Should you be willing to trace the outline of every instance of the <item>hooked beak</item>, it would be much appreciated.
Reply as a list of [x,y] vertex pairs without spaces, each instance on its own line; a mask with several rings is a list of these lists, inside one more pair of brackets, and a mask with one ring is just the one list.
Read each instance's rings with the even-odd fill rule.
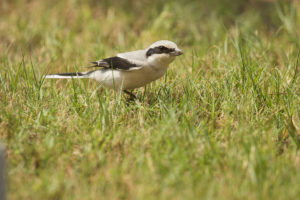
[[171,52],[171,55],[175,56],[179,56],[183,54],[183,51],[180,49],[176,48],[175,51]]

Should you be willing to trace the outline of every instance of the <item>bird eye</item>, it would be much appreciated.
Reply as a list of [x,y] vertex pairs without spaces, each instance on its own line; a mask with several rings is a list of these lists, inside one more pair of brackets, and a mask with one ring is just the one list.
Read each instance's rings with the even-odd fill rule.
[[165,49],[165,47],[163,46],[159,46],[160,51],[161,50]]

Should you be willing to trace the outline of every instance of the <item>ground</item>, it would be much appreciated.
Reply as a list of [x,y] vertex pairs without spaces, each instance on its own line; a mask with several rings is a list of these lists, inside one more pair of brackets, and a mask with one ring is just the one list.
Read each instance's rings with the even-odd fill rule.
[[[60,0],[1,0],[0,8],[0,139],[5,146],[7,155],[8,199],[250,199],[298,199],[300,194],[300,115],[300,39],[300,1],[275,1],[271,0],[231,1],[212,0],[200,1],[145,1],[128,1]],[[166,76],[143,88],[134,91],[140,101],[129,101],[127,95],[104,88],[97,83],[89,80],[43,80],[43,75],[49,73],[84,71],[89,62],[125,51],[146,48],[153,42],[162,39],[174,40],[185,53],[171,65]]]

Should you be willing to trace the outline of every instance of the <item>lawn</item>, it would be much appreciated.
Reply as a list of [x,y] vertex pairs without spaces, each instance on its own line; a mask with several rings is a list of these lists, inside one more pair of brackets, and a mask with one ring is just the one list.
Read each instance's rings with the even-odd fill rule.
[[[264,199],[297,199],[300,195],[300,8],[300,1],[251,0],[247,1],[235,0],[146,1],[90,0],[1,0],[0,5],[0,140],[6,146],[7,199],[169,199]],[[134,91],[140,100],[130,101],[123,93],[104,88],[98,83],[91,80],[43,80],[43,74],[86,70],[85,66],[90,62],[126,51],[147,48],[151,43],[161,39],[173,40],[185,52],[171,64],[166,77]]]

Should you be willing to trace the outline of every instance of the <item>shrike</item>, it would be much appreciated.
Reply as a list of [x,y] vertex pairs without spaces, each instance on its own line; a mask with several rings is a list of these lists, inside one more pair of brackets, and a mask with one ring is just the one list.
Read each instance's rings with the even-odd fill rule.
[[120,53],[116,56],[107,58],[90,63],[94,64],[89,67],[102,68],[96,70],[84,72],[65,73],[46,75],[45,78],[65,79],[66,78],[87,78],[96,80],[106,87],[117,90],[121,90],[134,97],[134,95],[127,90],[138,88],[158,79],[165,74],[170,63],[174,60],[176,56],[182,55],[183,53],[177,46],[175,43],[167,40],[161,40],[152,44],[149,48],[130,52]]

